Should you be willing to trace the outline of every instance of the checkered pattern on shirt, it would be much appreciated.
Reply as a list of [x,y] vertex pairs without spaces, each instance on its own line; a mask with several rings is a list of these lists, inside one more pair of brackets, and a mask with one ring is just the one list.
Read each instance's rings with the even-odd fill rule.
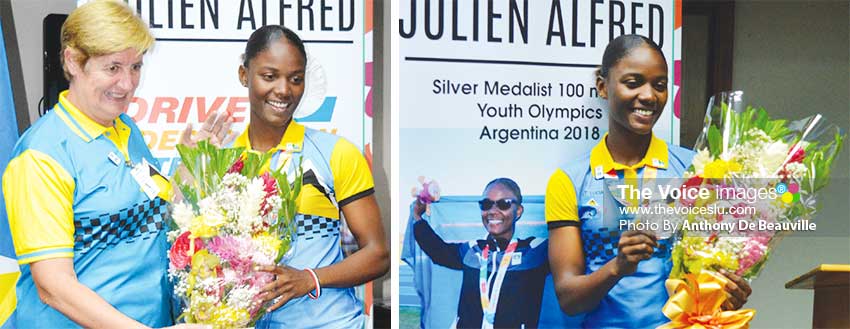
[[74,222],[75,228],[75,250],[85,254],[95,248],[100,250],[115,246],[121,242],[131,243],[137,238],[148,239],[155,235],[164,228],[163,221],[167,211],[167,203],[158,197],[120,210],[113,214],[103,214],[93,218],[85,217],[75,218]]
[[339,235],[339,229],[340,221],[335,219],[320,216],[308,215],[303,215],[303,217],[297,219],[297,236],[302,237],[306,240],[309,240],[315,238],[325,238]]
[[[615,230],[612,231],[607,228],[600,228],[596,230],[582,230],[582,239],[584,243],[587,263],[597,265],[604,264],[617,255],[619,239],[621,231]],[[669,256],[671,243],[670,239],[658,240],[658,247],[653,254],[653,257],[665,258]]]

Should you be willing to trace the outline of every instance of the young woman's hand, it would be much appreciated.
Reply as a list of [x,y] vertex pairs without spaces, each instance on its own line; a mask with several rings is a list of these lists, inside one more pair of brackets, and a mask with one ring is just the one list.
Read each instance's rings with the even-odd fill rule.
[[753,292],[748,282],[736,274],[724,271],[720,271],[720,274],[724,276],[729,280],[724,288],[727,293],[728,297],[726,301],[720,306],[724,310],[739,310],[747,301],[749,295]]
[[191,123],[187,124],[179,140],[179,144],[194,147],[200,140],[207,140],[213,145],[219,147],[223,147],[233,141],[237,137],[235,133],[230,132],[230,128],[233,122],[232,114],[226,111],[222,113],[213,112],[209,114],[202,124],[197,134],[192,135],[193,126]]
[[414,220],[418,220],[417,221],[422,219],[422,214],[425,213],[426,209],[426,205],[418,200],[418,197],[414,205],[413,212],[413,216]]
[[303,296],[315,289],[315,283],[310,273],[304,270],[298,270],[285,265],[283,266],[259,266],[258,270],[275,274],[275,280],[261,289],[260,294],[262,294],[263,302],[275,301],[273,305],[267,311],[271,312],[286,304],[289,300]]
[[618,245],[618,253],[615,259],[615,275],[620,276],[632,275],[636,270],[639,262],[651,258],[654,251],[657,246],[657,238],[654,233],[642,231],[625,231],[620,237]]

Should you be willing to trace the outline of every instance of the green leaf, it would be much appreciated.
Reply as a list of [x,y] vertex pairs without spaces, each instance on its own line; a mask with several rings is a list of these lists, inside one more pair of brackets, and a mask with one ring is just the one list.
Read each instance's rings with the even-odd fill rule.
[[768,248],[765,253],[761,260],[748,269],[742,276],[743,279],[750,279],[755,277],[759,273],[766,263],[772,251]]
[[273,153],[268,152],[264,153],[249,152],[245,152],[243,158],[243,162],[244,166],[242,170],[243,175],[247,177],[256,177],[261,174],[261,170],[266,163],[272,158]]
[[194,147],[190,147],[183,145],[177,145],[177,149],[183,164],[192,177],[181,177],[181,182],[187,178],[193,183],[189,185],[182,184],[178,185],[186,198],[194,203],[210,194],[217,188],[226,172],[244,151],[244,148],[219,148],[211,144],[207,140],[202,140]]
[[710,155],[713,157],[719,156],[722,150],[721,149],[722,138],[719,129],[713,125],[709,127],[708,134],[708,143]]

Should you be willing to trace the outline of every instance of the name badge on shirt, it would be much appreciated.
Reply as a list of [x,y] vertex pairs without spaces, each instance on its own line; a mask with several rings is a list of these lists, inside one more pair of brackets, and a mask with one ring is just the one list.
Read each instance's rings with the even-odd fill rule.
[[511,265],[521,265],[522,261],[522,254],[519,252],[514,252],[511,257]]
[[114,164],[117,166],[121,166],[124,161],[117,155],[113,152],[110,152],[108,155],[108,159]]
[[136,164],[131,171],[131,174],[134,179],[140,186],[142,190],[147,196],[151,200],[155,198],[159,194],[160,190],[159,187],[151,176],[152,166],[143,158],[141,163]]

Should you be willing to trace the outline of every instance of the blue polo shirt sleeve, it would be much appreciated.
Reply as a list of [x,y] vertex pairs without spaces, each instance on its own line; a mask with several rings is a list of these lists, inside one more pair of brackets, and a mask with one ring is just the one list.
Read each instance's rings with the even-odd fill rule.
[[579,226],[580,224],[578,213],[577,198],[575,187],[571,179],[562,169],[557,169],[551,176],[548,182],[545,195],[545,219],[549,229],[559,228],[565,226]]
[[364,157],[356,146],[343,138],[339,138],[335,145],[331,154],[330,164],[330,168],[333,175],[334,184],[334,188],[340,209],[350,203],[359,199],[374,194],[374,183],[370,168]]
[[48,155],[36,150],[30,149],[23,152],[11,160],[3,176],[2,182],[10,228],[19,264],[26,264],[50,258],[74,258],[73,249],[74,245],[73,202],[75,182],[68,172],[55,160]]

